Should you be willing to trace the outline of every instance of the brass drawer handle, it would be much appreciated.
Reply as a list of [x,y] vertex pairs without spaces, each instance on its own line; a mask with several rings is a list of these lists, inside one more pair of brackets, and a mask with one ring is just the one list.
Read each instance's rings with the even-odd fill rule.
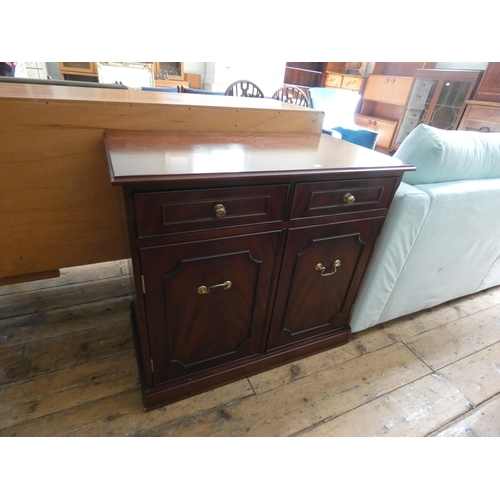
[[213,210],[217,218],[221,218],[225,216],[226,214],[226,210],[223,204],[216,204]]
[[336,260],[334,263],[334,268],[333,272],[327,273],[325,275],[326,268],[320,263],[319,263],[315,266],[315,270],[321,273],[321,276],[326,277],[332,275],[336,273],[337,269],[341,264],[340,260]]
[[211,286],[207,287],[208,286],[202,286],[198,287],[197,292],[198,294],[203,295],[209,294],[211,289],[219,287],[222,287],[223,290],[226,290],[232,287],[232,282],[230,281],[225,281],[224,283]]
[[490,130],[489,127],[481,127],[479,130],[479,132],[483,133],[487,133],[491,131]]
[[343,198],[345,203],[351,204],[355,202],[355,196],[350,193],[346,193]]

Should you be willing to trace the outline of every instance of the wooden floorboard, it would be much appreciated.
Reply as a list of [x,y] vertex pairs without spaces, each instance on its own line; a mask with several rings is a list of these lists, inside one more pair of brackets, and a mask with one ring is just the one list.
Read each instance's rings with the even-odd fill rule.
[[127,262],[118,261],[62,270],[60,278],[0,287],[0,436],[291,436],[302,437],[397,436],[401,437],[500,436],[500,286],[357,333],[348,344],[242,380],[150,412],[143,410],[129,316],[130,288]]

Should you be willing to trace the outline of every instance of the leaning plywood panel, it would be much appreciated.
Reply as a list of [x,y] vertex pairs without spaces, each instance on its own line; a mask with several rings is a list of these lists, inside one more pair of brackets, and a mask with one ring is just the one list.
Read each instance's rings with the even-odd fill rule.
[[323,113],[269,99],[230,98],[225,96],[205,96],[116,89],[102,89],[5,83],[0,86],[0,210],[2,214],[0,222],[0,285],[59,268],[126,258],[129,254],[120,193],[111,187],[103,139],[104,131],[110,129],[238,132],[321,133]]

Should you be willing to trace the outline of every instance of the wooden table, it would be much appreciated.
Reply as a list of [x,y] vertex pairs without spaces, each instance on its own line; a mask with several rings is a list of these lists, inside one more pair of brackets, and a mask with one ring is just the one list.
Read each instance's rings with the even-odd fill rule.
[[129,90],[101,89],[8,83],[1,83],[0,91],[0,222],[0,285],[58,275],[60,268],[125,258],[129,256],[121,193],[110,185],[103,135],[106,129],[244,132],[321,133],[323,113],[269,99],[251,99]]

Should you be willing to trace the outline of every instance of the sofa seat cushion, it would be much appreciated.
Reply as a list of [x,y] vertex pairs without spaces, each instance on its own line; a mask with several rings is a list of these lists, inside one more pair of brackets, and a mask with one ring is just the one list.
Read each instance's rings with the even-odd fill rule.
[[437,183],[460,180],[500,178],[500,133],[485,133],[466,131],[457,131],[443,130],[421,124],[413,130],[403,142],[394,155],[398,159],[413,164],[417,167],[416,171],[406,172],[403,179],[406,183],[413,185]]

